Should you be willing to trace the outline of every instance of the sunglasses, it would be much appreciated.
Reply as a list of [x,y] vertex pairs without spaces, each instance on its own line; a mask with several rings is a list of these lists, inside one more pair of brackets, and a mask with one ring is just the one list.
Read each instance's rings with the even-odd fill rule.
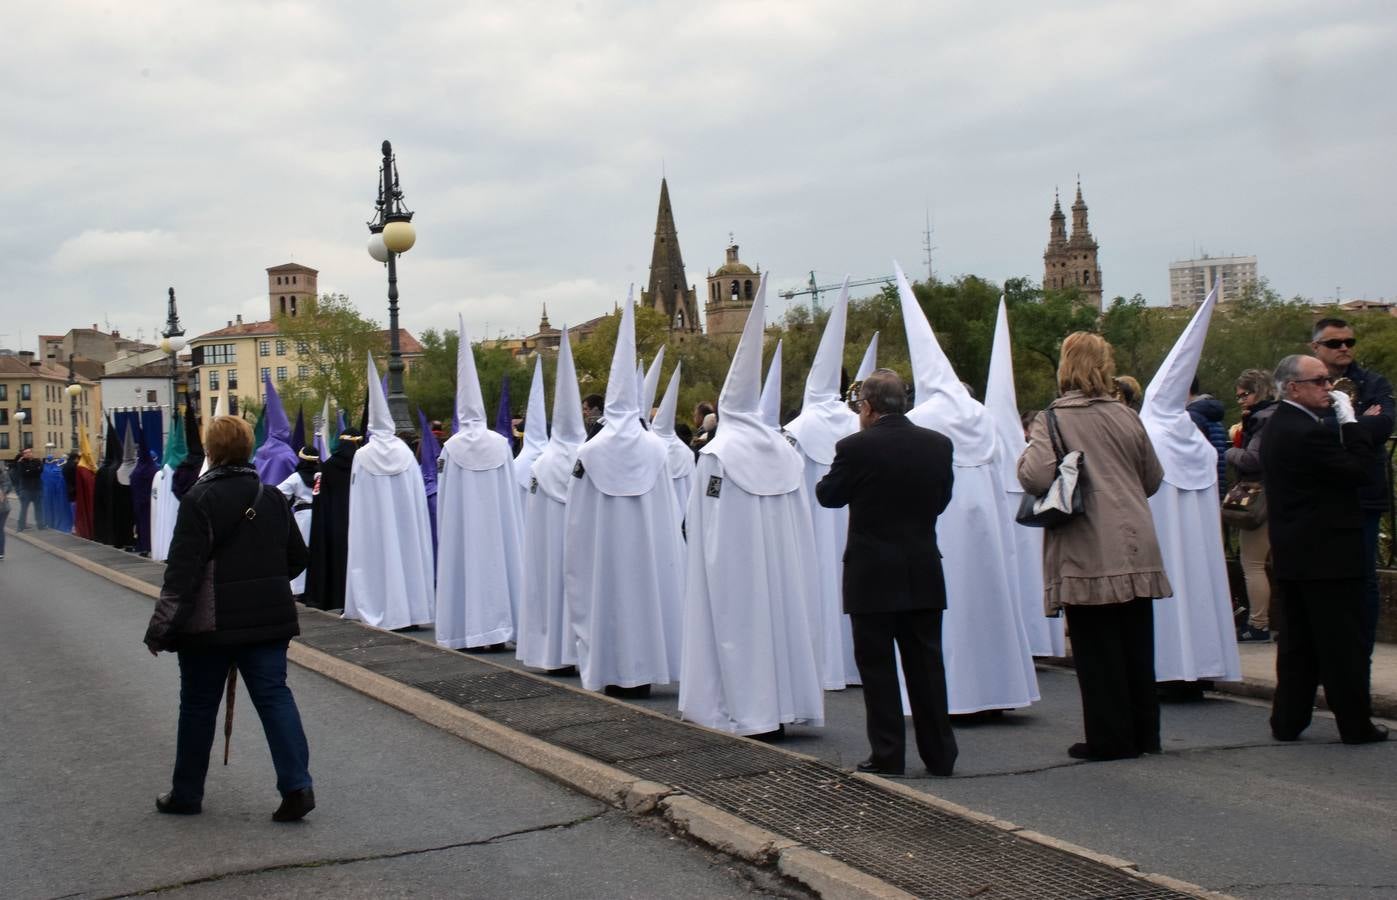
[[1356,338],[1351,337],[1341,339],[1337,338],[1318,341],[1316,343],[1329,349],[1337,350],[1342,347],[1352,349],[1356,344]]

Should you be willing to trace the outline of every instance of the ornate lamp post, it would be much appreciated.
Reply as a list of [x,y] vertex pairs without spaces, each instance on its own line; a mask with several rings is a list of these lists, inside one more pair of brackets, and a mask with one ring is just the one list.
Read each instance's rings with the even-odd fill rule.
[[26,412],[22,410],[18,410],[14,417],[17,424],[16,433],[16,439],[17,449],[21,451],[24,449],[23,444],[23,430],[24,424],[28,417]]
[[403,385],[404,366],[401,355],[398,318],[396,258],[415,244],[415,229],[411,222],[413,214],[403,203],[403,193],[400,189],[396,161],[389,140],[382,143],[382,160],[375,217],[367,223],[370,233],[368,252],[376,260],[387,265],[388,282],[390,346],[387,401],[397,431],[415,433],[416,428],[410,416]]
[[167,321],[162,332],[162,339],[159,345],[163,352],[169,354],[170,362],[170,415],[167,427],[172,429],[175,415],[177,411],[177,355],[188,344],[183,337],[185,332],[180,323],[177,311],[174,287],[170,287],[168,291],[167,312]]
[[71,450],[75,451],[79,449],[78,426],[78,413],[77,408],[78,398],[82,392],[82,387],[76,383],[76,374],[73,368],[73,354],[70,353],[67,382],[65,390],[70,398],[70,424],[71,428],[70,443]]

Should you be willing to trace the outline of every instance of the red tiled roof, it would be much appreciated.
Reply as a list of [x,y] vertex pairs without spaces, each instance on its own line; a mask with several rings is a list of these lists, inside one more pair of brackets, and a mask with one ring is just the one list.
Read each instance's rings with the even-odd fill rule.
[[301,264],[293,263],[286,263],[267,268],[266,271],[270,273],[277,272],[293,271],[298,272],[309,272],[314,274],[318,274],[318,270]]

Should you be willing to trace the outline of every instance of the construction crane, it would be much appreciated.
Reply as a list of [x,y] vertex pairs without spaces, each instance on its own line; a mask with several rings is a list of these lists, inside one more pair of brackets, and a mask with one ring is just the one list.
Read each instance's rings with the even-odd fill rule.
[[[840,290],[843,286],[843,282],[821,285],[817,284],[815,272],[811,270],[807,288],[782,292],[778,295],[783,299],[791,300],[798,296],[807,294],[811,296],[812,310],[817,313],[820,309],[819,298],[821,294]],[[893,275],[853,280],[849,282],[849,288],[878,284],[893,285]]]

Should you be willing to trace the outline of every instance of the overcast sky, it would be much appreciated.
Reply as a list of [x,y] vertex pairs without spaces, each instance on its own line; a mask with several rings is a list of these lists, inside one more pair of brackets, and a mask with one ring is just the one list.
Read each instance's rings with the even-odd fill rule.
[[747,261],[770,271],[774,287],[887,274],[893,259],[924,275],[922,232],[930,208],[937,276],[1040,277],[1055,184],[1068,202],[1080,171],[1108,296],[1141,292],[1154,303],[1167,302],[1167,263],[1202,252],[1258,255],[1260,272],[1287,295],[1397,298],[1397,166],[1396,15],[1390,2],[1145,2],[1007,3],[875,2],[572,3],[166,2],[49,2],[10,9],[0,39],[0,165],[7,255],[0,279],[0,348],[33,349],[36,335],[97,323],[148,336],[163,324],[165,289],[173,284],[191,337],[234,317],[267,318],[265,267],[293,260],[319,269],[321,290],[341,291],[386,325],[385,272],[364,250],[382,139],[392,139],[420,239],[399,264],[404,326],[453,328],[459,311],[474,335],[532,332],[545,300],[554,326],[598,315],[647,278],[661,171],[666,171],[689,278],[700,290],[733,231]]

